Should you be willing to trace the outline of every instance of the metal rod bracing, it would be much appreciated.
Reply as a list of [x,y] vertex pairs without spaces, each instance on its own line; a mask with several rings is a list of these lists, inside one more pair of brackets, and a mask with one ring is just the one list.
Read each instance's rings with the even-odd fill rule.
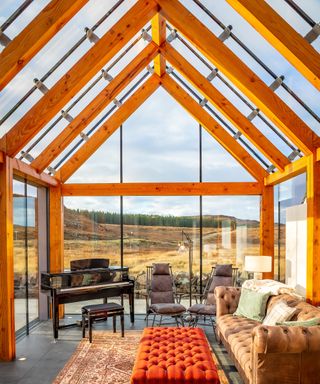
[[[82,143],[84,140],[82,137],[66,154],[63,158],[60,159],[58,163],[54,166],[53,167],[54,170],[57,170]],[[127,92],[123,95],[119,101],[121,103],[151,74],[148,72],[146,72]],[[98,122],[94,124],[92,128],[86,133],[86,136],[90,136],[99,125],[118,107],[115,104],[106,114],[101,117]]]
[[23,12],[33,1],[34,0],[25,0],[10,16],[1,26],[0,29],[3,33]]
[[[239,97],[241,101],[253,111],[256,107],[249,103],[234,87],[217,72],[215,76],[226,85],[235,95]],[[177,33],[177,37],[181,43],[185,45],[206,67],[212,71],[214,70],[214,67],[209,64],[200,54]],[[298,149],[292,145],[277,129],[262,116],[260,112],[258,112],[257,116],[280,138],[283,142],[293,150]],[[171,31],[172,27],[167,24],[168,29]]]
[[[76,50],[87,38],[86,34],[80,38],[78,42],[74,44],[66,54],[62,56],[62,58],[56,63],[54,65],[43,77],[41,77],[40,81],[43,82]],[[33,86],[14,106],[11,110],[8,111],[0,121],[0,126],[10,117],[37,88],[36,86]],[[124,0],[119,0],[102,18],[98,20],[98,21],[90,30],[95,31],[114,11],[122,4]]]
[[[102,74],[100,74],[78,97],[78,98],[73,101],[68,108],[64,109],[67,114],[71,109],[75,107],[80,100],[103,78]],[[110,64],[108,68],[106,68],[106,72],[109,72],[125,55],[127,53],[135,46],[142,37],[140,35]],[[28,153],[43,139],[55,126],[63,117],[60,115],[38,138],[33,144],[29,146],[25,153]],[[23,157],[20,157],[20,161],[21,159]]]
[[304,11],[292,0],[284,0],[290,7],[296,11],[299,15],[300,16],[312,27],[314,27],[316,24],[316,22]]
[[[231,30],[230,37],[256,61],[269,75],[275,79],[279,78],[264,62],[247,47],[245,43],[243,43]],[[311,114],[314,119],[320,122],[320,117],[306,104],[302,101],[298,95],[286,85],[284,81],[280,84],[290,95],[292,97],[310,114]],[[227,28],[211,11],[198,0],[193,0],[193,2],[197,4],[205,13],[223,29]],[[292,0],[283,0],[289,3],[296,4]],[[308,23],[313,26],[317,24],[310,19],[313,24]],[[297,5],[296,7],[300,9]]]
[[[236,131],[223,119],[207,104],[205,104],[204,107],[205,108],[213,115],[214,115],[217,120],[228,129],[228,131],[232,133],[232,135],[236,135]],[[249,152],[251,152],[267,169],[270,165],[265,162],[263,158],[252,148],[250,146],[246,141],[245,142],[241,136],[238,140],[238,141],[242,143],[243,146],[247,148]],[[177,79],[200,103],[202,99],[186,82],[179,77],[176,73],[172,72],[171,75]]]

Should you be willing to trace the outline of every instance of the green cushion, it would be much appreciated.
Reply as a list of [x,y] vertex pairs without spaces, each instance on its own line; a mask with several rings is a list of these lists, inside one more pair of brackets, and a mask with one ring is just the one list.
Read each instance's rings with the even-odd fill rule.
[[270,295],[270,292],[265,293],[261,293],[253,291],[248,289],[242,288],[239,302],[238,307],[234,315],[241,316],[261,322],[265,316],[266,310],[266,306],[268,299]]
[[302,321],[288,321],[276,323],[276,325],[293,326],[306,326],[304,327],[311,326],[316,326],[320,324],[320,318],[316,317],[317,318],[314,318]]

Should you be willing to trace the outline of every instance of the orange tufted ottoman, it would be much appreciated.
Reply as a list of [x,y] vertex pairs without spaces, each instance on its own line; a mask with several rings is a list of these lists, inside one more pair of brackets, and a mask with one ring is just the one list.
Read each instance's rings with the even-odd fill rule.
[[182,384],[186,383],[191,384],[215,384],[220,383],[216,367],[212,358],[212,354],[203,330],[198,328],[155,327],[153,328],[145,328],[140,343],[136,360],[131,378],[131,384],[162,384],[169,383]]

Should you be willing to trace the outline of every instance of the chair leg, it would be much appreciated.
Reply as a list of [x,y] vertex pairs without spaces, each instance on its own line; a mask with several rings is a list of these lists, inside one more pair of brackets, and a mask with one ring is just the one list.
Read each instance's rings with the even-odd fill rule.
[[89,315],[88,319],[89,335],[89,342],[92,343],[92,326],[93,320]]
[[120,316],[121,322],[121,336],[124,337],[124,313],[122,312]]
[[162,321],[162,317],[164,316],[160,315],[159,327],[160,326],[161,326]]
[[174,316],[176,323],[177,327],[179,327],[178,316]]
[[155,322],[156,314],[154,314],[152,325],[153,328],[155,324]]
[[184,322],[183,315],[180,315],[181,323],[184,328]]
[[86,315],[82,314],[82,338],[85,338],[85,316]]
[[113,332],[116,333],[116,315],[113,315]]

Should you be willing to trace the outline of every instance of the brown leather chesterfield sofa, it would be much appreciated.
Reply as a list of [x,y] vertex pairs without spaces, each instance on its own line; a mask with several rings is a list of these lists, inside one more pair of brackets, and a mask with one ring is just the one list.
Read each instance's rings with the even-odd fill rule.
[[[217,338],[223,343],[243,379],[246,384],[320,384],[320,326],[305,327],[297,326],[292,327],[282,326],[265,326],[256,321],[241,317],[233,316],[237,308],[242,288],[232,287],[217,287],[215,291],[216,305]],[[303,321],[316,317],[320,317],[320,309],[287,294],[270,297],[267,306],[267,313],[271,310],[272,306],[280,300],[285,300],[288,305],[300,309],[291,320]]]

